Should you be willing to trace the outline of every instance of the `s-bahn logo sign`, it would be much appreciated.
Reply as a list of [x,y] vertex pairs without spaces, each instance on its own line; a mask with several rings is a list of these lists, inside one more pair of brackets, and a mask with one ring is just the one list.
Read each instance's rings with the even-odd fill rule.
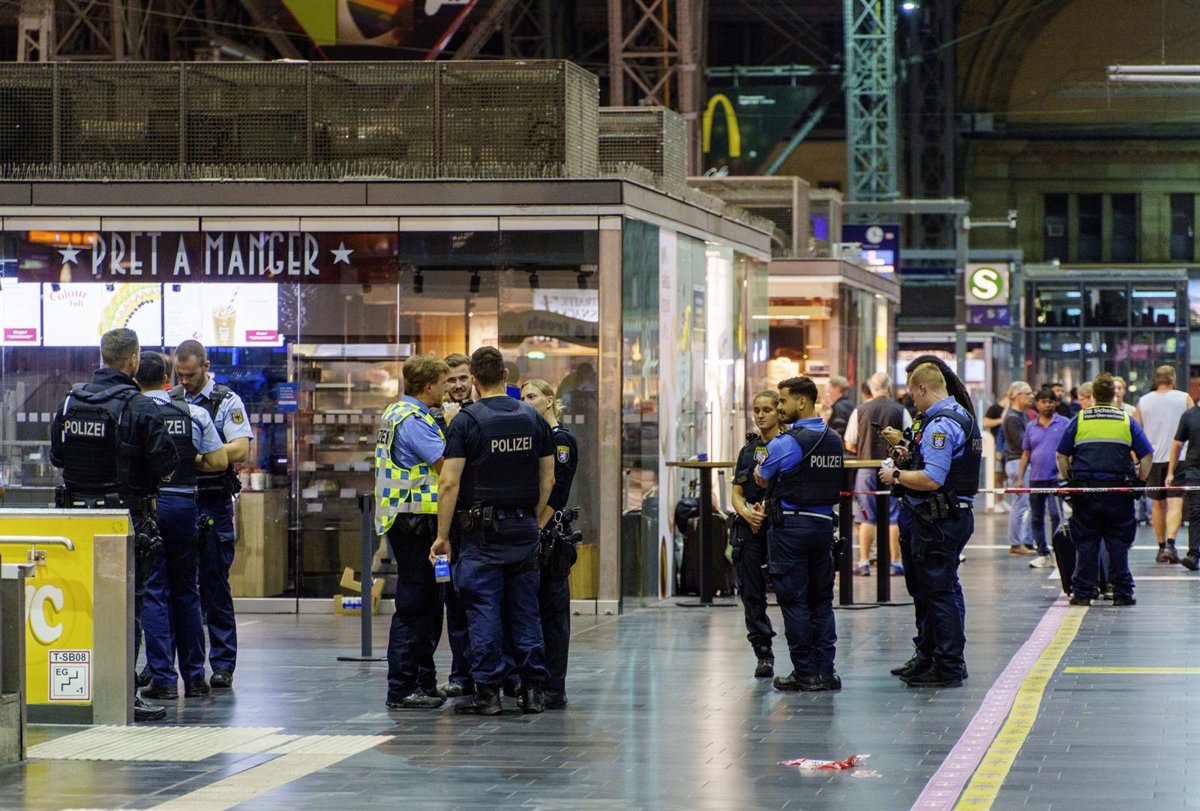
[[966,301],[968,305],[989,306],[1006,305],[1008,301],[1009,275],[1010,269],[1007,263],[998,264],[969,263],[966,267]]
[[17,240],[17,274],[20,281],[55,283],[82,282],[161,282],[232,281],[353,282],[374,272],[394,273],[399,264],[396,234],[347,234],[288,232],[98,232],[76,233],[30,231]]

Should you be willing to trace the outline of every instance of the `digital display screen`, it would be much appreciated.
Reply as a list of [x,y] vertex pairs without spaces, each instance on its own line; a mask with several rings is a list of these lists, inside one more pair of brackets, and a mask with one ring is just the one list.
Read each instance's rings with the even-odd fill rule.
[[104,333],[112,329],[125,328],[135,330],[142,346],[157,346],[162,344],[162,286],[158,284],[123,283],[42,284],[42,314],[45,327],[43,345],[68,347],[79,346],[96,346]]

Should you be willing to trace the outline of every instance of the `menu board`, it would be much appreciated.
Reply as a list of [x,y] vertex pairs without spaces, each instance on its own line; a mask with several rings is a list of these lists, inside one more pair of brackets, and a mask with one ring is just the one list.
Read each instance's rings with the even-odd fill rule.
[[27,345],[32,346],[40,345],[41,333],[41,285],[36,283],[20,283],[14,278],[0,279],[0,345],[13,346]]
[[142,346],[157,346],[162,344],[162,286],[158,284],[124,283],[70,283],[66,284],[43,284],[41,291],[45,346],[96,346],[104,333],[117,327],[135,330]]
[[165,344],[172,346],[189,339],[198,340],[207,347],[235,347],[280,346],[282,341],[278,328],[278,284],[194,283],[164,285]]

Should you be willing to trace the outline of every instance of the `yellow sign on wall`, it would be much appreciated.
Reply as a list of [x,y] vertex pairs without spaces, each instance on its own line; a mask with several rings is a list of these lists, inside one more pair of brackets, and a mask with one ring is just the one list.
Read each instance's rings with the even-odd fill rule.
[[[0,536],[62,536],[72,539],[74,551],[58,545],[37,545],[38,549],[45,552],[45,564],[37,566],[33,576],[26,579],[26,655],[27,703],[32,704],[91,704],[92,667],[94,663],[94,538],[98,535],[127,535],[130,531],[128,516],[72,514],[68,511],[47,511],[45,515],[0,516]],[[7,563],[25,561],[28,547],[6,544],[0,548],[0,554]]]

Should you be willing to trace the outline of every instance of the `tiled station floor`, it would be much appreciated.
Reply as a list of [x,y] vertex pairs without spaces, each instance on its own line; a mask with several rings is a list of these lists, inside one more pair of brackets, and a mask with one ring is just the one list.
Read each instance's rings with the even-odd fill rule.
[[[969,679],[961,690],[909,690],[886,671],[910,655],[911,607],[901,606],[838,611],[838,667],[845,684],[841,693],[785,694],[756,679],[738,608],[685,609],[670,601],[614,618],[575,618],[567,710],[523,717],[514,708],[495,720],[455,717],[450,710],[390,712],[383,706],[385,665],[337,662],[336,657],[357,650],[358,620],[344,617],[245,615],[240,620],[241,654],[233,692],[171,702],[167,722],[118,731],[39,726],[30,728],[30,760],[0,770],[0,808],[455,808],[906,809],[970,807],[1067,809],[1200,807],[1200,775],[1191,764],[1200,712],[1200,643],[1190,625],[1200,604],[1200,576],[1155,563],[1149,529],[1142,529],[1133,554],[1137,607],[1051,608],[1060,595],[1052,570],[1034,570],[1002,549],[1004,517],[982,516],[962,570],[967,605]],[[1059,660],[1040,658],[1043,676],[1019,674],[1017,708],[994,738],[986,737],[968,794],[934,788],[951,773],[943,765],[959,740],[987,730],[975,714],[1005,686],[996,680],[1047,616],[1061,622]],[[871,755],[862,770],[805,772],[778,762],[796,758],[839,759],[857,753]],[[859,599],[874,599],[875,578],[855,578]],[[779,667],[787,660],[782,635],[775,641]],[[377,622],[377,646],[386,641],[386,621]],[[893,579],[896,599],[904,599],[902,578]]]

